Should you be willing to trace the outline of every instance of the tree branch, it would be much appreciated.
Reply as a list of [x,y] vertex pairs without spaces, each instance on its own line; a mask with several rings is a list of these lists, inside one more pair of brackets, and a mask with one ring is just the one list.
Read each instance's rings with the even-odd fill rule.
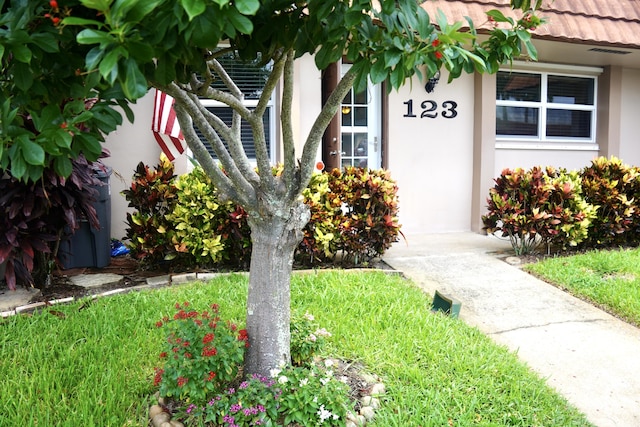
[[308,135],[304,145],[300,163],[301,165],[300,180],[297,186],[290,187],[288,195],[288,200],[294,200],[309,183],[314,167],[314,160],[317,154],[317,150],[322,138],[322,135],[332,119],[337,113],[343,99],[352,87],[357,76],[352,66],[346,73],[339,82],[336,87],[327,100],[320,113],[316,119]]
[[293,137],[292,122],[292,107],[293,91],[294,69],[294,55],[292,51],[289,51],[286,58],[283,74],[283,88],[281,112],[280,116],[281,122],[283,141],[284,173],[285,188],[290,188],[294,187],[295,170],[296,166],[295,161],[295,149]]

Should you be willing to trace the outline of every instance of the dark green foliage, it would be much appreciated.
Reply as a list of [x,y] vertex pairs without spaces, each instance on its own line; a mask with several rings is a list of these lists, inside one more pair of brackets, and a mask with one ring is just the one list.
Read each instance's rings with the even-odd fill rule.
[[637,239],[632,231],[636,231],[639,225],[640,211],[638,205],[640,193],[640,174],[637,168],[623,164],[620,159],[601,157],[592,161],[592,164],[581,171],[582,179],[582,184],[585,200],[598,207],[598,215],[594,220],[589,234],[588,245],[593,247],[617,245],[624,244]]
[[43,287],[54,265],[60,241],[69,238],[72,232],[80,227],[79,221],[83,218],[87,218],[93,228],[100,227],[94,204],[98,191],[95,187],[103,184],[95,175],[93,165],[80,155],[72,163],[72,171],[68,178],[59,177],[53,168],[46,168],[41,179],[35,182],[26,183],[15,178],[6,176],[0,180],[0,263],[6,262],[5,280],[10,289],[15,289],[16,285]]
[[595,208],[583,200],[581,193],[580,179],[576,172],[569,173],[561,169],[535,167],[527,171],[520,168],[513,170],[505,169],[499,177],[495,179],[495,185],[490,191],[488,202],[488,213],[483,216],[484,228],[490,233],[501,232],[502,237],[508,237],[517,255],[534,252],[543,244],[549,249],[553,244],[561,247],[574,246],[586,239],[589,226],[595,215]]

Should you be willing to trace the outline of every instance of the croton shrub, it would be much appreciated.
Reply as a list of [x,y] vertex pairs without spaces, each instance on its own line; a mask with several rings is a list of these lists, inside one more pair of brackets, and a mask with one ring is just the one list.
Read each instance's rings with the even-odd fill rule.
[[495,180],[495,186],[491,188],[488,200],[488,213],[482,217],[486,231],[509,238],[517,255],[534,252],[542,246],[549,250],[553,247],[563,249],[573,246],[585,248],[618,245],[635,245],[639,244],[640,216],[640,172],[638,168],[626,165],[616,157],[600,157],[592,161],[591,165],[580,170],[568,172],[563,169],[534,167],[526,171],[520,168],[512,170],[506,169]]
[[[127,236],[132,255],[154,266],[163,264],[172,269],[188,267],[206,267],[246,269],[250,260],[251,248],[250,229],[246,220],[247,213],[239,206],[231,202],[222,202],[217,198],[215,188],[204,172],[199,168],[179,177],[174,176],[171,164],[165,159],[154,169],[139,163],[131,187],[123,192],[135,211],[127,216]],[[313,266],[339,261],[351,264],[362,264],[383,253],[399,237],[397,186],[387,172],[355,168],[348,168],[315,175],[303,193],[304,202],[310,207],[311,219],[303,230],[304,236],[295,254],[297,265]],[[278,174],[282,169],[275,166],[273,173]]]
[[609,158],[601,157],[592,161],[591,165],[581,171],[583,191],[585,199],[590,203],[599,207],[598,214],[594,220],[589,235],[589,246],[607,246],[634,243],[637,239],[637,233],[630,233],[637,230],[640,224],[640,175],[637,167],[633,167],[623,164],[621,160],[614,157]]

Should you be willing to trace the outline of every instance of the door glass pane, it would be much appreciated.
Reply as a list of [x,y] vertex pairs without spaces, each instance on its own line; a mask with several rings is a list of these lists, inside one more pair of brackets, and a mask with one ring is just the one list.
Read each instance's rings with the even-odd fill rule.
[[497,100],[523,101],[538,102],[541,100],[541,75],[523,73],[497,72]]
[[354,136],[355,144],[355,149],[354,156],[359,157],[366,157],[368,154],[368,142],[366,133],[355,133]]
[[367,107],[356,107],[353,109],[354,117],[354,126],[367,126]]
[[342,137],[342,155],[343,159],[347,157],[352,157],[353,155],[353,150],[352,135],[350,134],[344,134],[343,132]]
[[355,94],[354,104],[363,105],[367,105],[368,103],[367,94],[367,90],[363,90]]
[[496,106],[496,131],[497,135],[538,136],[538,121],[539,109],[531,107],[518,107]]
[[591,138],[591,111],[582,111],[555,109],[547,109],[547,127],[546,132],[548,137],[566,137]]
[[353,126],[352,122],[353,118],[352,117],[352,108],[348,106],[343,105],[341,109],[342,119],[342,126]]

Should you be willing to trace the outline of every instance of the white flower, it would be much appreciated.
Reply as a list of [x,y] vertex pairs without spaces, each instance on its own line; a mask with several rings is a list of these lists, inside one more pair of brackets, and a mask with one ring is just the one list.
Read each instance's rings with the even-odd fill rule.
[[312,342],[316,342],[317,338],[314,334],[310,334],[307,339]]
[[317,335],[323,337],[331,337],[331,333],[329,332],[324,328],[321,328],[315,331],[316,336]]
[[307,312],[306,314],[305,312],[304,318],[309,321],[314,321],[315,319],[313,315]]
[[278,378],[278,382],[281,384],[284,384],[288,382],[288,378],[285,376],[283,375]]
[[320,418],[320,422],[322,423],[327,419],[335,416],[334,415],[329,411],[327,411],[324,407],[324,405],[321,405],[319,410],[317,412]]
[[326,385],[331,379],[330,377],[325,377],[327,378],[321,378],[320,381],[322,385]]
[[331,359],[325,359],[324,363],[327,368],[332,366],[334,365],[334,361]]
[[271,378],[275,378],[280,374],[281,370],[281,369],[276,368],[269,370]]
[[308,378],[305,378],[300,381],[300,387],[303,387],[308,384],[309,380]]

